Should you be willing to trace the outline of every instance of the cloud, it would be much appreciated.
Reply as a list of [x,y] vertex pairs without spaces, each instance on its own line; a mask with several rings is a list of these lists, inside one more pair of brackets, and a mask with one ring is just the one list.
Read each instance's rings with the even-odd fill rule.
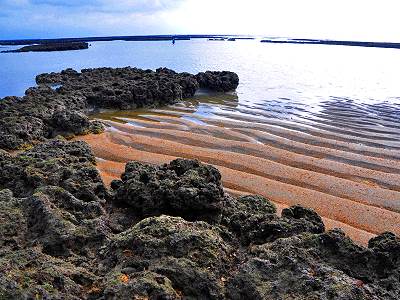
[[163,34],[199,34],[203,33],[252,34],[268,36],[284,36],[297,37],[351,39],[399,41],[400,33],[397,14],[400,4],[397,0],[376,1],[372,0],[263,0],[96,0],[0,0],[0,39],[61,37],[74,36]]
[[68,9],[75,8],[81,10],[85,10],[107,12],[124,12],[128,13],[149,12],[156,12],[162,10],[170,9],[176,7],[184,1],[182,0],[121,0],[117,1],[101,0],[88,0],[84,1],[80,0],[30,0],[29,4],[33,6],[46,6],[55,8]]
[[101,0],[14,0],[0,0],[0,11],[3,15],[0,19],[0,37],[7,39],[20,38],[58,37],[73,36],[104,35],[126,35],[162,33],[167,33],[171,28],[160,23],[157,19],[163,19],[164,14],[179,7],[185,0],[121,0],[117,1]]

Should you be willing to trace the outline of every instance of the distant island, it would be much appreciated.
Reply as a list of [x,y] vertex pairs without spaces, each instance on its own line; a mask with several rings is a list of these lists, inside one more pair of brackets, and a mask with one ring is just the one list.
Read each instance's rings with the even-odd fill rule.
[[295,44],[308,44],[331,45],[354,46],[363,47],[386,48],[400,49],[400,43],[382,42],[376,42],[354,41],[331,40],[310,39],[264,39],[260,42],[267,43],[272,43]]
[[45,43],[33,45],[25,46],[21,48],[13,50],[2,51],[2,53],[10,53],[31,52],[41,52],[60,51],[79,50],[88,49],[90,45],[86,42],[68,42],[64,43],[62,42],[60,43]]
[[67,38],[45,39],[30,39],[8,40],[0,40],[0,45],[10,46],[21,45],[41,44],[52,43],[60,43],[83,42],[113,41],[121,40],[119,41],[159,41],[186,40],[202,38],[207,38],[211,39],[220,38],[226,39],[230,38],[241,39],[255,39],[255,37],[248,36],[226,35],[149,35],[145,36],[119,36],[97,37],[89,37]]
[[[104,42],[109,41],[173,41],[197,39],[207,39],[210,41],[225,41],[248,40],[254,40],[258,37],[247,35],[215,35],[217,34],[203,35],[153,35],[131,36],[114,36],[92,37],[61,38],[49,39],[29,39],[7,40],[0,40],[0,46],[6,46],[29,45],[29,48],[24,47],[20,49],[16,50],[2,51],[5,52],[17,52],[38,51],[52,51],[77,50],[79,49],[64,49],[67,45],[71,45],[77,43]],[[364,47],[385,48],[400,49],[400,43],[388,42],[354,41],[336,40],[297,38],[284,38],[262,37],[260,42],[265,43],[296,44],[309,44],[330,45],[353,46]],[[60,50],[56,47],[50,50],[46,47],[52,47],[59,44],[62,48]],[[43,45],[44,50],[40,50],[39,45]]]

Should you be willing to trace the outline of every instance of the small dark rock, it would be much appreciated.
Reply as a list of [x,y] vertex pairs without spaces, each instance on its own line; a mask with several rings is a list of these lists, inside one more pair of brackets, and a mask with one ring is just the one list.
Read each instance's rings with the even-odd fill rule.
[[232,91],[236,89],[239,83],[239,78],[237,74],[232,72],[225,71],[221,72],[214,72],[208,71],[204,73],[203,72],[196,75],[196,78],[201,88],[209,89],[215,91],[225,92]]

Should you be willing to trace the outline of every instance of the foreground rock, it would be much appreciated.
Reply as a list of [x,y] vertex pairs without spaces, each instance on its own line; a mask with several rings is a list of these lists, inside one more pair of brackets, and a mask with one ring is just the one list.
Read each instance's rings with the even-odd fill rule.
[[89,48],[89,44],[85,42],[66,42],[64,43],[41,43],[43,44],[25,46],[19,49],[14,50],[2,51],[2,53],[10,53],[31,52],[44,52],[61,51],[80,50],[87,49]]
[[222,205],[224,194],[220,182],[221,176],[218,170],[211,166],[203,165],[196,161],[179,159],[171,162],[171,164],[158,167],[154,166],[146,165],[136,162],[131,162],[126,165],[126,171],[122,176],[122,181],[115,181],[111,183],[115,191],[115,201],[119,206],[132,208],[138,214],[142,217],[146,217],[165,214],[173,216],[181,216],[190,221],[201,220],[212,222],[217,222],[221,214]]
[[158,167],[134,162],[128,163],[121,180],[113,182],[111,191],[106,190],[94,165],[95,161],[90,149],[85,143],[77,142],[54,141],[44,143],[15,156],[0,151],[0,299],[361,299],[398,299],[400,295],[400,239],[391,233],[385,233],[371,240],[367,248],[356,245],[339,230],[325,232],[322,220],[314,211],[296,205],[284,210],[281,217],[277,216],[275,205],[260,196],[229,197],[223,193],[218,169],[194,161],[180,159]]
[[25,197],[30,195],[38,188],[49,186],[54,186],[61,187],[80,199],[84,201],[94,201],[98,202],[105,199],[107,195],[106,189],[97,170],[94,165],[95,159],[89,146],[83,142],[69,142],[55,140],[37,146],[16,156],[12,156],[6,152],[0,150],[0,187],[11,189],[18,197]]
[[[44,74],[37,76],[36,80],[39,86],[27,90],[24,97],[7,97],[0,100],[0,149],[23,149],[32,145],[60,135],[67,137],[84,134],[102,132],[104,128],[99,122],[90,121],[87,115],[92,109],[101,108],[132,109],[143,107],[153,107],[170,104],[188,97],[192,97],[200,87],[224,92],[236,89],[239,82],[238,76],[231,72],[212,72],[200,73],[196,76],[188,73],[177,73],[166,68],[153,71],[127,67],[114,69],[110,68],[90,69],[84,70],[80,73],[70,69],[58,73]],[[55,84],[62,85],[54,90]]]

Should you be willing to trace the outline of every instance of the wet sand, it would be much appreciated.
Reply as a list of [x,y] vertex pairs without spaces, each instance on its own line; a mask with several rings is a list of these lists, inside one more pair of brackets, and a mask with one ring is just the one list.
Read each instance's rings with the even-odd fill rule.
[[[337,125],[329,124],[329,120],[319,123],[302,118],[294,122],[262,116],[262,120],[246,113],[234,114],[227,110],[219,111],[214,118],[194,114],[189,107],[175,107],[151,112],[122,112],[116,115],[108,114],[98,115],[109,126],[104,134],[84,136],[78,138],[91,144],[98,161],[98,167],[106,184],[120,176],[127,161],[133,160],[154,164],[166,163],[178,157],[198,159],[205,163],[213,164],[221,171],[224,186],[227,192],[234,195],[253,194],[260,194],[276,203],[279,211],[290,205],[299,204],[314,208],[323,218],[328,229],[340,227],[358,243],[365,245],[370,238],[384,231],[391,231],[400,236],[400,146],[397,129],[390,124],[380,127],[365,125],[365,129],[352,126],[348,119],[352,117],[341,118]],[[350,126],[346,127],[340,124],[348,122]]]

